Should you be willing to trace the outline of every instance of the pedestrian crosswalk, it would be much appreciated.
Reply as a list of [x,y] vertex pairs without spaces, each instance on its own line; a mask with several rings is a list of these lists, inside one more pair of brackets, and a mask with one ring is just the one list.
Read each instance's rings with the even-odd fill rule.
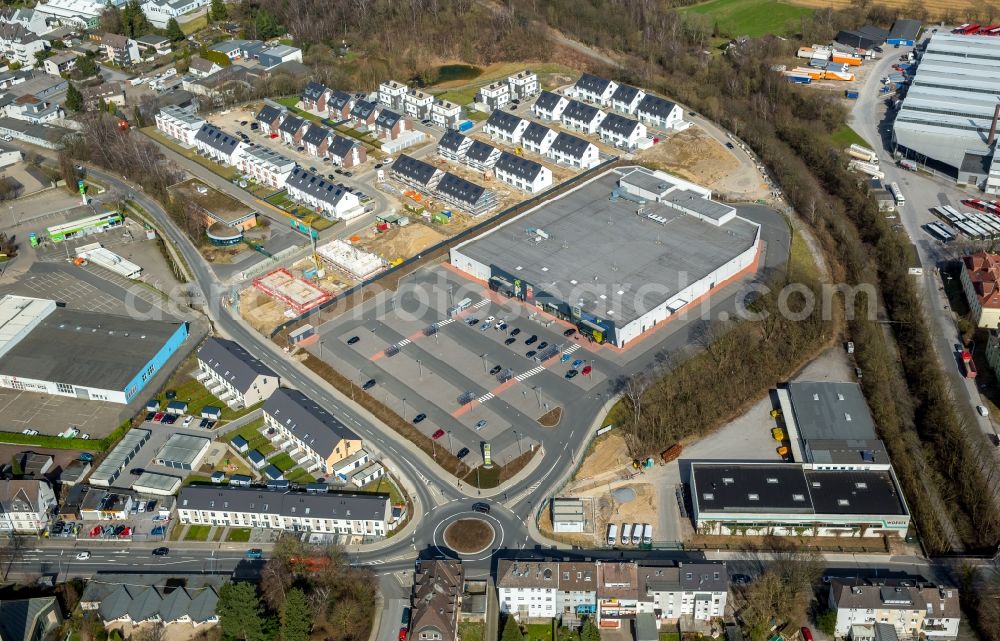
[[495,396],[493,393],[489,392],[478,398],[477,400],[479,403],[483,403],[488,400],[494,398]]
[[456,321],[455,320],[454,318],[449,318],[444,320],[437,322],[436,325],[438,328],[443,327]]
[[538,373],[545,371],[545,367],[541,366],[538,366],[532,369],[515,376],[515,380],[519,381],[523,381]]
[[480,309],[485,306],[489,304],[489,299],[483,299],[473,305],[472,308],[475,309]]
[[577,351],[581,347],[579,343],[575,343],[562,352],[565,354],[571,354]]
[[401,348],[406,345],[411,343],[412,342],[409,338],[405,338],[395,344],[397,348]]

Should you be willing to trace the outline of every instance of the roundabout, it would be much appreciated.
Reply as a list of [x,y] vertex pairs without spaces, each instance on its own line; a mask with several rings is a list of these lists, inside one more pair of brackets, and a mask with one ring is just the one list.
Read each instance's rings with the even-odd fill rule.
[[431,545],[440,555],[465,561],[481,561],[491,558],[493,549],[502,548],[505,536],[504,526],[496,517],[470,510],[462,510],[453,513],[441,519],[434,528]]

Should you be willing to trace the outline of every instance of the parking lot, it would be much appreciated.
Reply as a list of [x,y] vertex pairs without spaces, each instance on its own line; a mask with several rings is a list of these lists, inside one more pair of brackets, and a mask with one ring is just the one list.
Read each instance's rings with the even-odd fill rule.
[[25,430],[36,430],[40,435],[54,436],[72,427],[94,439],[100,439],[111,433],[131,412],[128,407],[116,403],[84,400],[68,397],[47,395],[4,388],[0,388],[0,430],[19,433]]
[[[493,459],[502,464],[542,440],[540,432],[565,429],[565,425],[542,427],[538,418],[604,386],[607,371],[590,344],[563,335],[569,325],[551,322],[547,317],[530,318],[520,303],[489,298],[490,291],[463,280],[443,267],[418,272],[415,280],[403,284],[395,300],[380,311],[374,303],[322,325],[321,339],[309,348],[361,386],[374,379],[375,384],[367,391],[408,420],[425,413],[417,428],[429,436],[443,430],[436,442],[456,453],[467,447],[466,461],[472,466],[482,462],[482,443],[490,442]],[[468,297],[471,306],[452,319],[446,314],[451,302]],[[547,350],[557,354],[542,363],[534,357]],[[398,345],[398,353],[386,356],[386,349]],[[426,292],[444,293],[429,302]],[[498,321],[507,318],[507,328],[497,329]]]

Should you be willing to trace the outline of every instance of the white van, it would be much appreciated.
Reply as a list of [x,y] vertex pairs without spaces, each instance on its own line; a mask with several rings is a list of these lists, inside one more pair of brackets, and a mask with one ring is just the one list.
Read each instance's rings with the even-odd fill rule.
[[651,524],[644,524],[643,529],[643,544],[650,545],[652,542],[652,528]]
[[633,528],[631,542],[634,545],[638,545],[642,542],[643,526],[639,523],[634,523]]
[[617,538],[617,525],[612,523],[608,525],[607,540],[607,545],[612,547],[615,543]]
[[631,540],[631,532],[632,526],[628,523],[623,523],[622,528],[622,533],[620,541],[622,545],[628,545]]

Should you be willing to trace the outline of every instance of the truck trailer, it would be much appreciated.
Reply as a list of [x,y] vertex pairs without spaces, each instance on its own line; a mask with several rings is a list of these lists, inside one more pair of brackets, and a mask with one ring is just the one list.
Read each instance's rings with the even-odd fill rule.
[[848,153],[855,157],[878,165],[878,160],[876,152],[873,150],[857,144],[851,144],[848,148]]

